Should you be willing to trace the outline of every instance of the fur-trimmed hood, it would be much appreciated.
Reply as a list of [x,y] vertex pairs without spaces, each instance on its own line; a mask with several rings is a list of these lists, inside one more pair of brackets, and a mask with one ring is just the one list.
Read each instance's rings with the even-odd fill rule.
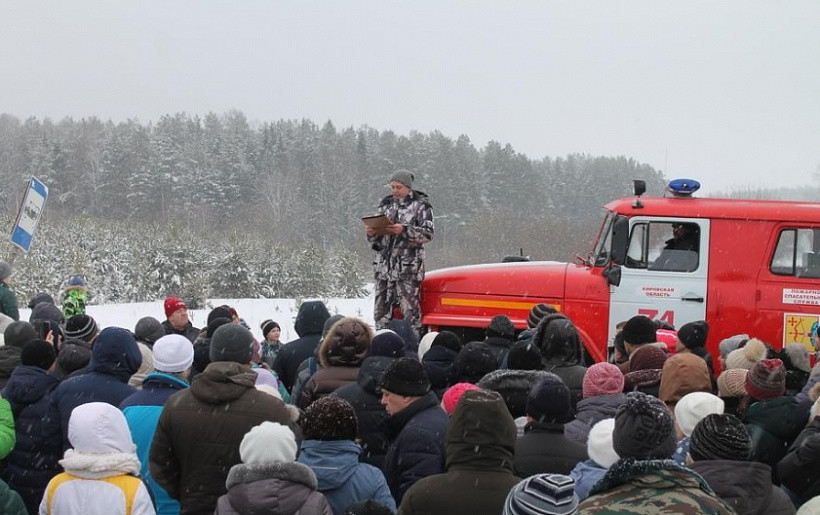
[[369,325],[357,318],[345,317],[334,324],[331,329],[322,341],[318,351],[319,361],[322,367],[339,366],[359,367],[365,358],[369,356],[370,346],[373,336],[373,332]]
[[244,484],[267,479],[277,479],[300,484],[314,490],[318,488],[317,478],[310,468],[298,462],[273,462],[260,464],[242,464],[234,465],[230,470],[226,480],[226,487],[229,489],[238,484]]
[[476,384],[481,388],[496,391],[502,396],[510,412],[514,418],[526,415],[526,403],[527,397],[532,387],[545,379],[556,376],[549,372],[541,370],[522,370],[500,369],[487,374]]

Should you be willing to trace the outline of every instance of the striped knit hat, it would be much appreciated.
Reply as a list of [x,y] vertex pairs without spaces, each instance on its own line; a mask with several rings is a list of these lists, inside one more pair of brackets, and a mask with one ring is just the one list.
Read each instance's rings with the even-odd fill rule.
[[697,461],[708,460],[723,460],[744,461],[749,458],[752,446],[751,438],[744,424],[736,417],[730,414],[709,414],[695,426],[691,436],[689,453],[693,460]]
[[505,502],[503,515],[523,515],[527,514],[540,515],[565,515],[578,513],[578,497],[574,490],[576,482],[570,477],[558,474],[538,474],[530,477],[520,482],[510,491]]
[[88,342],[97,334],[97,326],[95,320],[90,316],[86,314],[81,314],[73,316],[67,320],[65,330],[66,339],[71,339],[82,340]]
[[785,368],[781,359],[765,359],[755,364],[747,374],[745,382],[745,388],[750,397],[755,400],[761,401],[781,396],[785,393]]

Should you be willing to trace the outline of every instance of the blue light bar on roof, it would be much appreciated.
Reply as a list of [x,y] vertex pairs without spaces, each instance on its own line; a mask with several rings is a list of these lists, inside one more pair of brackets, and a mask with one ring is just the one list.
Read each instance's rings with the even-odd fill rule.
[[667,188],[672,194],[679,196],[689,196],[700,188],[700,184],[698,181],[691,179],[675,179],[670,181]]

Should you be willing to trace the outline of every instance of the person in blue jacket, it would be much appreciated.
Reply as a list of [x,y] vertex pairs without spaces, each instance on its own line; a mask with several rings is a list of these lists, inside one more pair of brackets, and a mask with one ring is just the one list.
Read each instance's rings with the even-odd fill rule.
[[383,504],[395,512],[396,505],[381,471],[374,466],[359,462],[359,456],[363,449],[354,441],[358,431],[356,414],[352,405],[343,399],[333,396],[327,396],[316,400],[304,411],[302,426],[304,437],[298,461],[312,469],[318,480],[318,489],[326,498],[335,515],[343,515],[349,507],[357,503],[371,499]]
[[160,337],[153,345],[153,361],[155,372],[148,374],[144,379],[142,388],[122,401],[119,406],[124,414],[141,463],[140,475],[146,482],[155,500],[157,514],[175,514],[180,512],[179,502],[171,497],[151,476],[149,470],[149,453],[161,412],[167,400],[172,394],[189,387],[188,379],[190,376],[194,355],[193,345],[186,337],[176,334]]
[[69,448],[68,433],[68,425],[72,410],[78,406],[91,402],[104,402],[116,407],[127,397],[137,390],[128,384],[128,380],[141,366],[142,357],[132,331],[118,327],[109,327],[100,332],[94,344],[90,363],[83,373],[66,379],[52,392],[48,415],[44,423],[49,427],[49,433],[55,438],[61,438],[64,450]]

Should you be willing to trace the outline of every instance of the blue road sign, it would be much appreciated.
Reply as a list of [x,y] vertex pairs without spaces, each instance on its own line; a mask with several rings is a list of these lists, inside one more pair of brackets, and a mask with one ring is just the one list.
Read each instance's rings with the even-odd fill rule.
[[29,182],[14,225],[10,239],[11,243],[25,252],[29,250],[33,237],[34,232],[41,216],[48,194],[48,189],[46,185],[33,176],[32,176]]

